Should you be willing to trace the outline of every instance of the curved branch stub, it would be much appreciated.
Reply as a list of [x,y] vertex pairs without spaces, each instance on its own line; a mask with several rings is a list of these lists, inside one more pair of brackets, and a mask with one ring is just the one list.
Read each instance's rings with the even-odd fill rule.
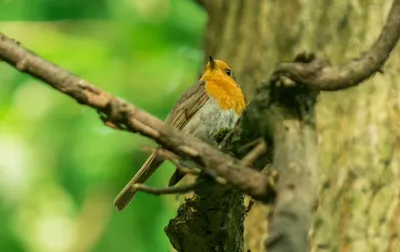
[[400,37],[400,0],[394,0],[388,16],[387,21],[379,37],[369,50],[363,53],[360,57],[354,58],[338,66],[332,66],[323,60],[313,59],[305,64],[296,62],[279,64],[273,75],[283,76],[287,77],[298,83],[310,86],[320,90],[329,91],[334,91],[349,88],[358,85],[378,72],[383,72],[382,67],[395,47]]

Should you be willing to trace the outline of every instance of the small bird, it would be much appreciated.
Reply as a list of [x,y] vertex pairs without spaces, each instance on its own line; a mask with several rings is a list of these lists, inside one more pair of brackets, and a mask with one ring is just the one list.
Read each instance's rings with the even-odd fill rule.
[[[210,56],[204,72],[198,83],[190,87],[181,97],[169,113],[166,118],[165,122],[175,127],[183,132],[196,137],[215,146],[217,143],[215,137],[220,130],[233,128],[245,107],[245,102],[243,93],[240,87],[234,79],[232,70],[230,66],[222,60],[214,59]],[[153,153],[145,162],[140,169],[118,195],[115,200],[114,204],[119,212],[128,205],[135,195],[136,191],[133,184],[146,182],[159,166],[164,162],[163,158]],[[184,174],[176,170],[170,179],[169,186],[173,186],[181,180]]]

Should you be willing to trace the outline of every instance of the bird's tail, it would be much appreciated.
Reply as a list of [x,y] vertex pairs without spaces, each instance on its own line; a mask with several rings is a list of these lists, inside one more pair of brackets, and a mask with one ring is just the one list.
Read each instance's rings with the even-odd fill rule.
[[176,170],[171,177],[168,184],[169,187],[174,186],[186,175],[178,170]]
[[124,188],[121,191],[117,196],[114,201],[114,205],[118,211],[122,211],[131,201],[135,195],[137,190],[131,186],[136,183],[142,183],[146,182],[149,178],[155,171],[164,161],[163,159],[157,156],[154,152],[145,162],[140,169]]

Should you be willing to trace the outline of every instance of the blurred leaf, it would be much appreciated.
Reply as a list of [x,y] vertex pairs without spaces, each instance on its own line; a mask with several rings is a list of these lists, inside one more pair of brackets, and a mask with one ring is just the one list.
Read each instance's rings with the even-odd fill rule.
[[[56,242],[65,238],[65,244],[76,234],[75,228],[87,202],[88,191],[101,189],[110,209],[101,209],[112,213],[104,229],[93,245],[95,251],[137,251],[141,252],[170,251],[170,246],[163,229],[176,211],[173,207],[174,197],[156,197],[140,193],[126,211],[118,213],[114,210],[111,199],[130,179],[140,167],[147,155],[140,150],[140,146],[154,146],[153,142],[140,136],[113,130],[104,126],[93,109],[83,107],[64,95],[58,93],[34,79],[17,71],[3,63],[0,67],[0,146],[10,146],[5,137],[14,136],[11,141],[27,150],[26,155],[15,152],[7,157],[1,156],[0,160],[17,159],[18,162],[0,163],[0,175],[13,169],[12,164],[22,166],[14,179],[27,182],[19,192],[7,193],[16,188],[4,183],[1,195],[18,195],[19,199],[2,198],[1,218],[5,224],[0,236],[0,246],[7,251],[62,251]],[[206,17],[204,12],[191,0],[116,1],[112,0],[68,1],[44,0],[0,0],[0,18],[11,22],[0,22],[0,31],[18,40],[26,47],[49,60],[90,81],[102,88],[133,103],[160,118],[164,118],[185,88],[196,82],[202,59],[201,45],[203,28]],[[148,182],[153,185],[165,186],[174,167],[164,165]],[[51,234],[55,242],[43,241],[37,230],[43,235]],[[28,20],[50,20],[53,22],[25,22]],[[93,211],[93,222],[102,215]]]

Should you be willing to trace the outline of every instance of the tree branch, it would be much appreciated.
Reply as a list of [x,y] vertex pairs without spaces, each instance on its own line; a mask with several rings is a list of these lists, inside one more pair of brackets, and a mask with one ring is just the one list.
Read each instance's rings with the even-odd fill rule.
[[103,119],[125,130],[136,133],[136,132],[153,139],[158,143],[167,149],[184,158],[190,159],[202,166],[211,170],[228,181],[231,185],[257,199],[262,200],[267,200],[269,196],[270,192],[268,188],[268,178],[262,174],[241,164],[239,160],[235,159],[228,155],[221,152],[202,141],[189,135],[184,134],[171,126],[145,112],[121,99],[117,98],[82,79],[68,72],[30,52],[19,45],[13,40],[0,33],[0,58],[20,71],[30,74],[63,93],[73,98],[79,102],[95,109],[102,115]]
[[155,195],[174,194],[183,194],[192,191],[203,184],[204,184],[204,180],[197,180],[197,181],[193,183],[180,186],[171,187],[159,188],[148,186],[144,184],[134,184],[132,187],[139,191],[140,191]]
[[267,148],[267,147],[264,141],[261,141],[241,160],[242,164],[246,165],[247,166],[252,166],[255,162],[258,159],[266,152]]
[[396,45],[400,35],[400,0],[394,0],[385,25],[378,39],[368,51],[363,53],[361,57],[353,59],[345,63],[338,66],[330,66],[326,60],[314,60],[309,63],[283,63],[278,66],[274,73],[276,75],[285,76],[300,84],[304,84],[321,90],[332,91],[344,89],[355,86],[367,79],[377,72],[381,70],[383,65]]
[[189,175],[187,174],[192,175],[199,176],[201,172],[202,171],[196,168],[187,168],[180,164],[175,159],[179,158],[179,157],[172,153],[168,151],[161,148],[157,148],[143,147],[142,149],[145,151],[151,153],[149,154],[155,153],[159,156],[171,162],[178,170],[184,174]]
[[317,187],[318,183],[317,174],[317,162],[318,158],[317,151],[317,135],[315,127],[315,103],[318,92],[304,85],[292,85],[288,86],[271,83],[271,87],[265,87],[263,91],[269,93],[270,99],[265,119],[267,127],[266,131],[274,147],[273,167],[279,173],[276,185],[276,199],[275,208],[269,224],[269,236],[265,244],[267,251],[272,252],[296,252],[309,251],[308,242],[308,231],[311,221],[317,196]]

